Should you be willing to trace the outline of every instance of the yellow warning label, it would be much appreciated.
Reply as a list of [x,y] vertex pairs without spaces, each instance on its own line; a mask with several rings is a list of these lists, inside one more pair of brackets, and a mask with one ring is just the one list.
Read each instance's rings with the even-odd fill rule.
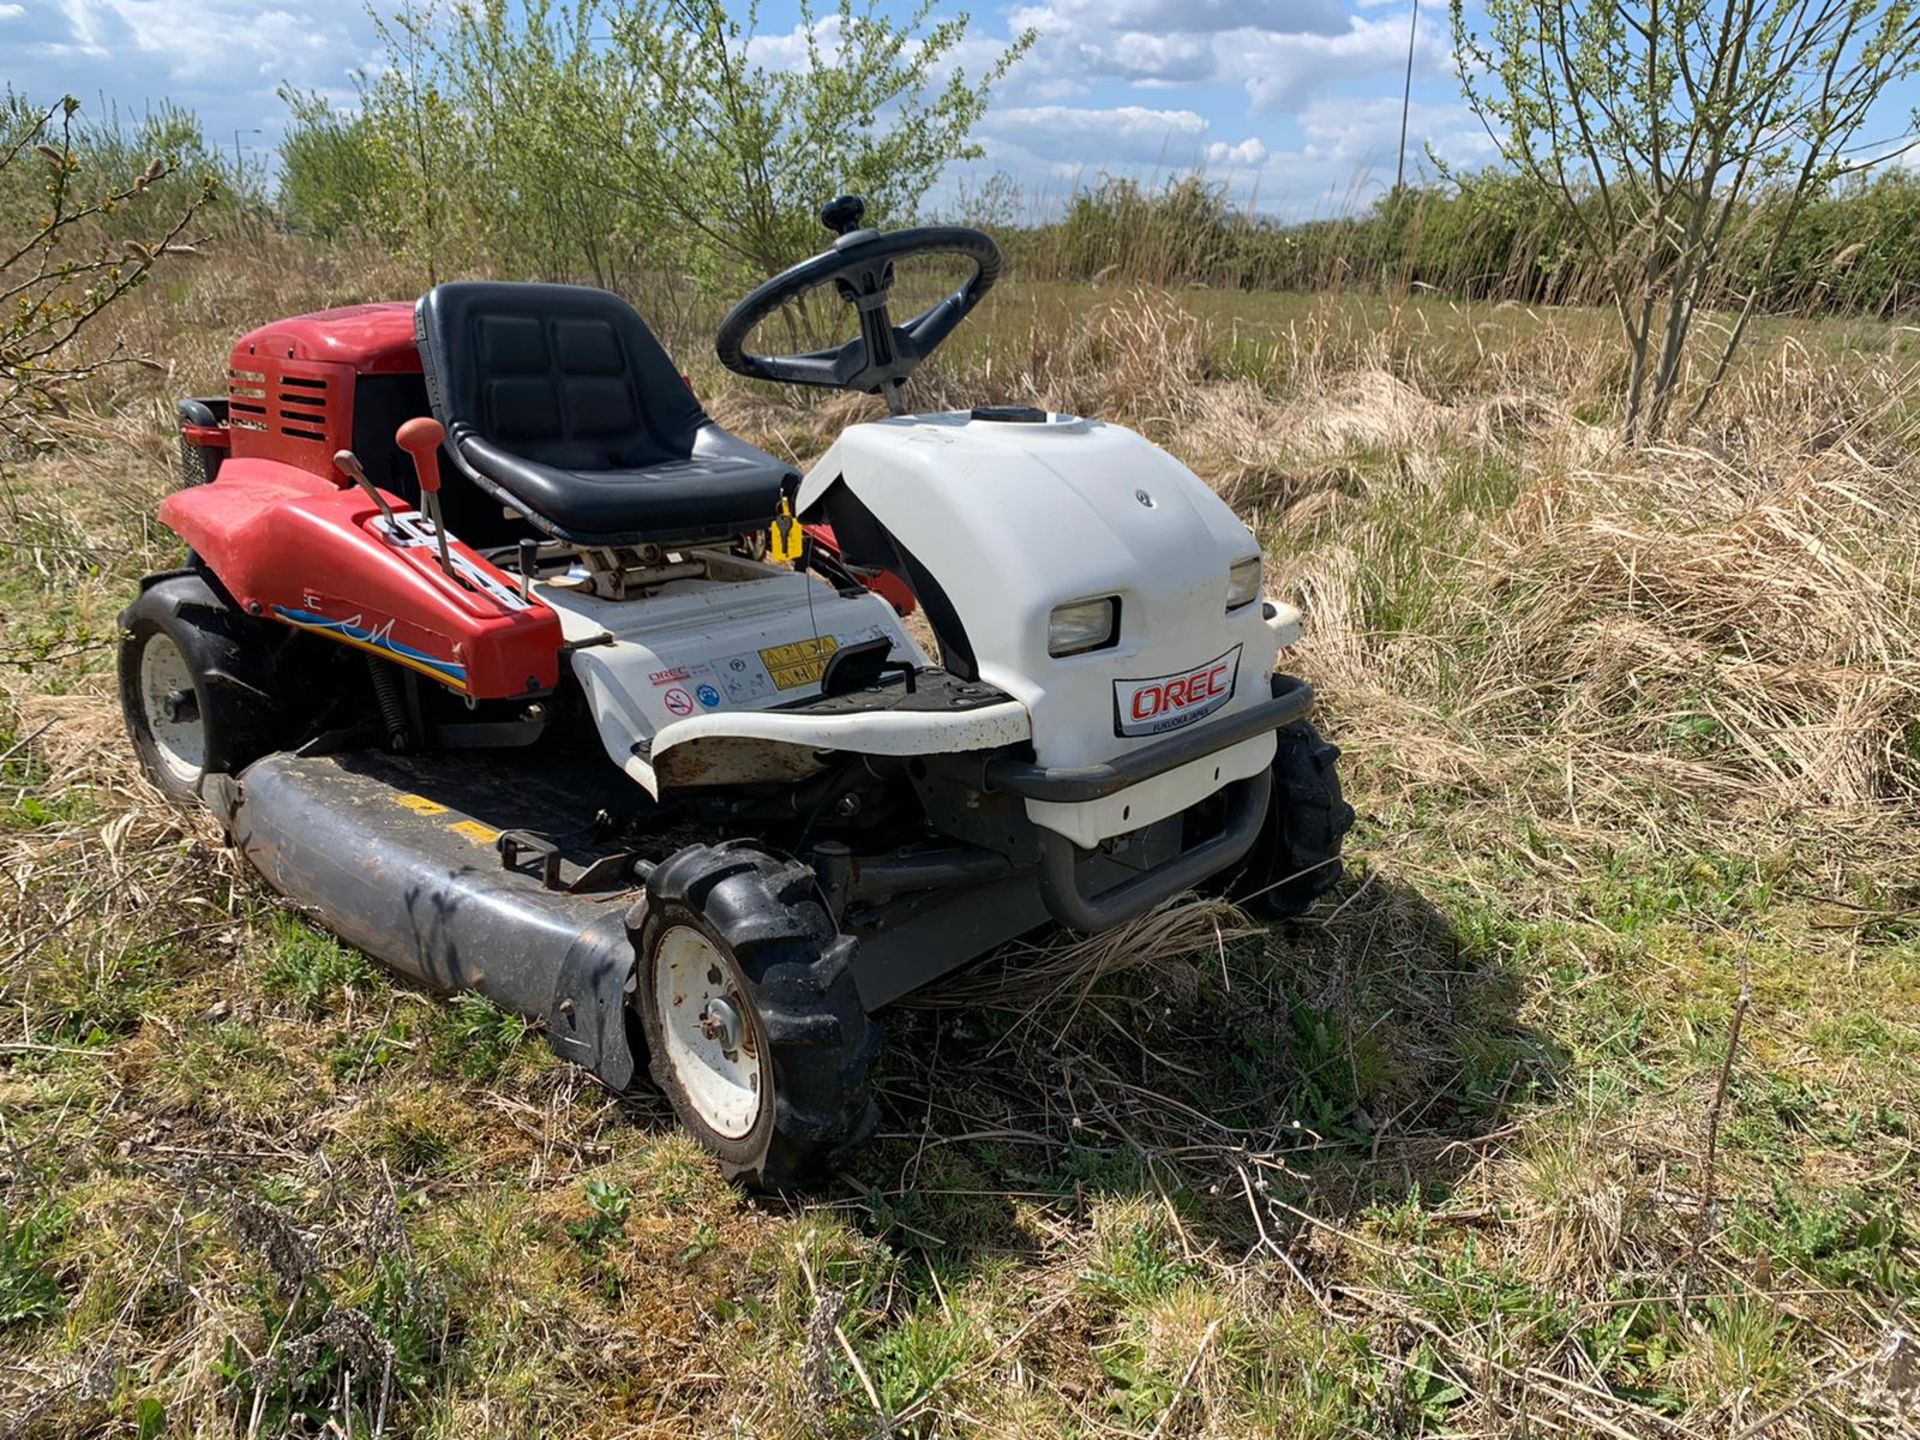
[[452,832],[463,836],[476,844],[491,845],[498,840],[500,832],[495,829],[475,820],[463,820],[446,827]]
[[827,661],[838,647],[837,638],[829,635],[760,650],[760,657],[766,666],[776,688],[783,690],[818,683],[822,677]]
[[409,793],[393,797],[396,804],[418,815],[425,816],[436,816],[448,813],[448,807],[421,795]]

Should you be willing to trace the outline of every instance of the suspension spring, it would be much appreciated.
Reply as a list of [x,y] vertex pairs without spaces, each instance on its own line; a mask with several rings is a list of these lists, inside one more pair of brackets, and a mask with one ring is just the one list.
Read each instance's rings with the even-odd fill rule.
[[390,662],[370,654],[367,661],[390,750],[405,754],[411,747],[411,731],[406,706]]

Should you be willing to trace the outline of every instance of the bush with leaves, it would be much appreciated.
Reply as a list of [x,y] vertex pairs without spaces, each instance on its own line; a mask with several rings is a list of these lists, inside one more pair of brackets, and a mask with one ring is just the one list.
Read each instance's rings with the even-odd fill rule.
[[974,77],[957,66],[968,17],[932,21],[929,2],[896,19],[876,0],[842,0],[824,16],[804,2],[792,36],[761,35],[756,4],[736,18],[722,0],[477,1],[446,14],[410,11],[381,24],[382,64],[362,82],[358,114],[344,114],[312,96],[297,96],[282,153],[282,196],[297,224],[334,230],[353,217],[420,262],[429,280],[473,268],[594,283],[667,300],[689,274],[713,292],[732,292],[819,249],[818,206],[840,192],[864,194],[871,223],[908,223],[948,162],[979,155],[971,136],[993,88],[1032,42],[1022,34]]
[[306,231],[326,240],[358,232],[391,242],[396,239],[381,222],[378,198],[390,177],[374,145],[371,122],[365,114],[341,114],[322,96],[284,86],[279,93],[291,116],[280,149],[279,205],[286,216]]

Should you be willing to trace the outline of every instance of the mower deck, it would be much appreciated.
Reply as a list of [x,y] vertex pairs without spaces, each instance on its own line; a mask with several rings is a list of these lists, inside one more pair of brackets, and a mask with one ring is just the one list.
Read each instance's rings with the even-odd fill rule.
[[[347,941],[437,990],[475,989],[505,1008],[546,1023],[554,1050],[622,1089],[635,1077],[635,1043],[626,1006],[635,964],[628,923],[646,868],[705,832],[665,810],[594,754],[533,748],[398,756],[375,751],[266,757],[235,778],[210,776],[203,795],[249,861],[271,885]],[[1025,869],[978,877],[980,883],[929,889],[849,912],[847,929],[859,942],[853,969],[863,1003],[875,1011],[1049,920],[1033,871]],[[1132,871],[1102,857],[1084,862],[1089,884],[1114,884]]]
[[[406,757],[367,751],[325,756],[272,755],[251,766],[237,779],[208,783],[206,797],[252,865],[277,889],[354,945],[437,990],[478,990],[503,1007],[548,1023],[554,1049],[623,1089],[635,1075],[624,1001],[634,962],[625,916],[639,890],[623,835],[655,809],[651,800],[600,761],[545,754],[536,748],[494,756],[472,753]],[[553,841],[551,856],[529,843],[508,867],[499,841],[515,832]],[[657,841],[669,851],[683,841],[664,830]],[[593,889],[568,890],[585,877]]]

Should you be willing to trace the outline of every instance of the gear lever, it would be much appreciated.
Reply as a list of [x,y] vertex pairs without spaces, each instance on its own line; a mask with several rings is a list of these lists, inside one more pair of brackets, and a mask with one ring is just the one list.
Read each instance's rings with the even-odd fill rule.
[[439,496],[440,485],[438,451],[445,439],[445,429],[439,421],[429,416],[421,416],[404,422],[396,431],[396,443],[411,455],[415,465],[420,487],[423,505],[433,526],[437,541],[441,567],[449,578],[455,578]]
[[335,452],[333,463],[352,483],[358,485],[374,502],[384,517],[391,531],[397,535],[398,531],[397,523],[393,512],[384,496],[372,483],[356,455],[349,448]]

